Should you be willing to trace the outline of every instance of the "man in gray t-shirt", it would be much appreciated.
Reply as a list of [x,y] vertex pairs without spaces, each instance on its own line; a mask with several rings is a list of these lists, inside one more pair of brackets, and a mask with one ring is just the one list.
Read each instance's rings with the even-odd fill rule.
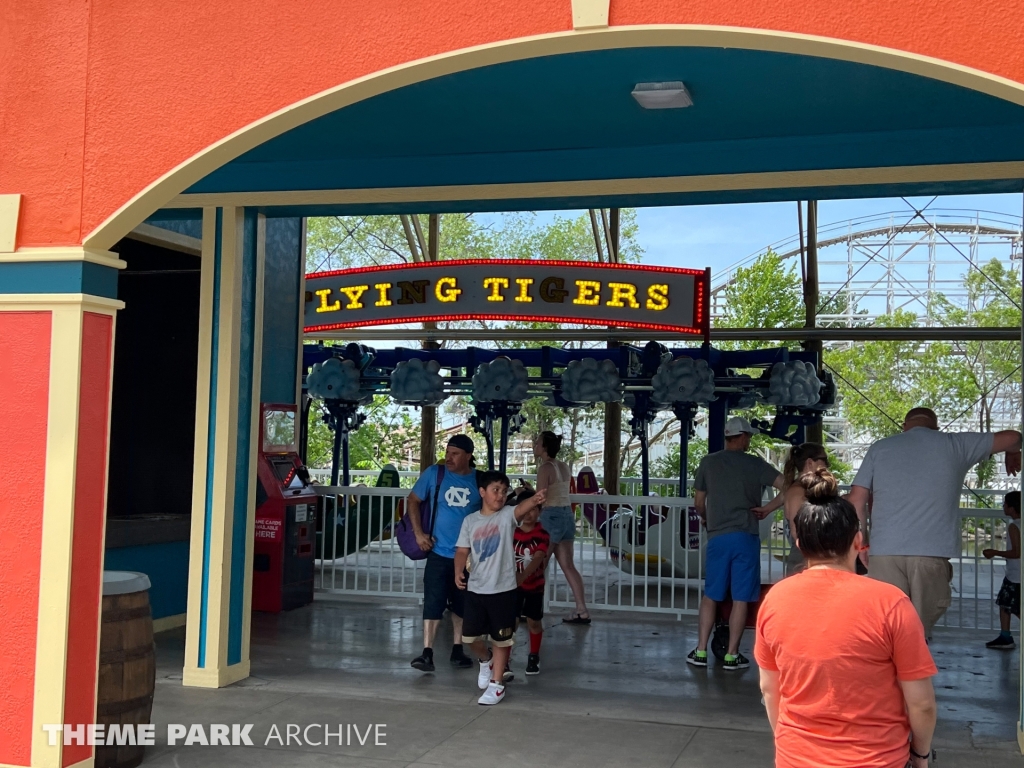
[[1011,430],[994,433],[942,433],[935,413],[928,408],[914,408],[906,414],[902,433],[878,441],[870,447],[853,482],[849,498],[863,522],[870,498],[870,577],[898,586],[910,597],[929,637],[934,625],[950,606],[952,569],[949,559],[961,556],[959,516],[960,496],[966,474],[970,468],[994,454],[1006,452],[1007,473],[1013,475],[1020,469],[1021,433]]
[[723,666],[727,669],[741,669],[750,665],[738,650],[746,620],[748,603],[759,601],[761,579],[759,521],[769,510],[760,506],[764,487],[782,488],[782,476],[775,468],[759,457],[747,453],[754,430],[746,419],[734,417],[725,426],[726,449],[706,456],[700,462],[695,479],[695,506],[707,529],[705,590],[700,609],[698,646],[687,658],[688,663],[698,666],[707,665],[707,644],[714,626],[718,603],[731,596],[733,605],[730,615],[730,640]]

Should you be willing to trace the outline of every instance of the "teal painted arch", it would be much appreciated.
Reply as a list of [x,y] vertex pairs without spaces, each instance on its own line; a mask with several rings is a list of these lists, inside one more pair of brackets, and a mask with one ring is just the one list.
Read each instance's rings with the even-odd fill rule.
[[[466,70],[391,90],[302,124],[246,152],[194,184],[185,194],[511,184],[773,173],[1024,161],[1024,107],[970,88],[898,70],[837,59],[759,50],[700,47],[647,47],[588,51],[530,58]],[[1021,190],[1020,179],[982,179],[893,185],[830,185],[823,197]],[[596,202],[634,205],[791,199],[798,189],[768,188],[697,193],[683,192]],[[693,95],[693,107],[674,110],[643,110],[629,95],[636,82],[682,80]],[[596,203],[592,196],[574,200],[526,196],[515,201],[516,207],[561,207]],[[398,211],[407,205],[356,204],[326,206],[314,212]],[[506,205],[470,199],[443,201],[442,210],[500,209]],[[426,210],[421,200],[409,209]]]

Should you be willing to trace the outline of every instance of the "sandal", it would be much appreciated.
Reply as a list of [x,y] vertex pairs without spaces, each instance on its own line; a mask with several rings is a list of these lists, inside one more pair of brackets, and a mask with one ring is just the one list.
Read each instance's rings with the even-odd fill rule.
[[588,614],[585,618],[580,613],[576,612],[568,618],[562,618],[563,623],[581,625],[589,625],[592,621]]

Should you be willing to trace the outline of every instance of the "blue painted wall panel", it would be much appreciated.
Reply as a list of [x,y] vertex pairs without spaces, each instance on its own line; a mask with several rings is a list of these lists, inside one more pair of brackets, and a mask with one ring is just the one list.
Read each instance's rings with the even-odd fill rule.
[[6,294],[25,293],[81,293],[110,298],[117,298],[118,269],[84,261],[67,261],[63,262],[20,262],[0,264],[0,293]]
[[166,219],[154,217],[146,221],[146,223],[167,230],[198,239],[202,239],[202,221],[201,214],[198,218],[178,219]]
[[241,662],[243,613],[251,608],[243,604],[246,572],[247,517],[251,514],[249,492],[249,461],[252,419],[258,412],[258,405],[253,402],[253,386],[256,321],[256,286],[257,212],[250,208],[245,211],[241,287],[241,318],[239,339],[238,404],[238,425],[235,482],[235,494],[231,533],[230,591],[228,630],[227,664],[236,664]]
[[189,555],[189,542],[182,541],[139,546],[106,549],[104,565],[105,570],[118,570],[142,572],[149,577],[152,584],[149,594],[154,620],[185,613],[187,608]]
[[216,212],[212,309],[211,356],[207,451],[207,471],[204,508],[205,512],[203,561],[198,652],[197,666],[205,669],[206,651],[206,639],[209,605],[209,581],[211,561],[212,514],[214,471],[216,452],[216,423],[219,352],[219,320],[221,289],[220,283],[221,275],[223,220],[223,209],[218,208]]
[[298,349],[298,332],[300,320],[300,281],[304,267],[304,255],[302,251],[303,220],[299,218],[268,219],[266,223],[266,250],[263,327],[263,352],[261,382],[261,402],[295,403],[296,372]]

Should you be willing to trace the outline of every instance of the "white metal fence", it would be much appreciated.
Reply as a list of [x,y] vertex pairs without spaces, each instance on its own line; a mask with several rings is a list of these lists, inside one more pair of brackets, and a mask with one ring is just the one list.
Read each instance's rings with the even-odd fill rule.
[[[610,496],[574,494],[570,498],[577,515],[577,535],[573,545],[574,562],[582,577],[588,606],[600,610],[653,612],[679,616],[697,613],[703,590],[705,532],[693,514],[690,500],[671,497]],[[320,592],[421,599],[424,561],[412,561],[402,553],[390,531],[403,512],[408,488],[379,488],[352,486],[326,489],[318,529],[315,587]],[[998,608],[993,604],[1003,576],[1004,560],[983,558],[984,548],[1008,549],[1007,522],[998,509],[964,506],[961,510],[961,557],[953,559],[953,601],[940,626],[995,630],[999,627]],[[784,534],[781,513],[761,523],[762,583],[773,583],[786,576],[790,545]],[[568,583],[553,557],[548,571],[546,600],[552,608],[568,608],[575,605]],[[1001,492],[980,491],[969,500],[975,503]],[[332,505],[337,504],[341,512],[335,516]]]
[[[678,478],[649,478],[650,491],[662,497],[670,497],[676,495],[678,488]],[[375,469],[371,470],[354,469],[349,471],[353,484],[373,485],[381,471]],[[620,479],[620,490],[627,496],[640,496],[642,481],[640,477],[625,477]],[[400,487],[411,489],[420,475],[419,471],[399,471]],[[330,482],[331,470],[321,469],[309,469],[310,475],[318,482],[325,486]],[[532,484],[536,482],[536,475],[507,473],[514,486],[520,480],[526,480]],[[603,487],[603,477],[598,476],[597,479]],[[692,488],[693,483],[691,479],[688,487]]]

